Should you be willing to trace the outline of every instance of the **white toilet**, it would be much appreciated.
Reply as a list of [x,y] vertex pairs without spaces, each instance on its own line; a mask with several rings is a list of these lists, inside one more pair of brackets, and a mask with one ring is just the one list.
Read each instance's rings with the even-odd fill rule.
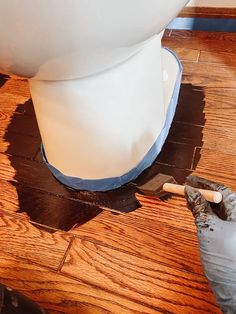
[[97,191],[104,191],[116,188],[135,178],[146,168],[151,165],[161,150],[169,130],[174,115],[181,78],[181,65],[172,52],[161,47],[162,30],[188,1],[184,0],[58,0],[14,0],[8,1],[0,0],[0,72],[22,76],[28,78],[34,106],[43,144],[42,151],[48,167],[61,182],[75,189]]

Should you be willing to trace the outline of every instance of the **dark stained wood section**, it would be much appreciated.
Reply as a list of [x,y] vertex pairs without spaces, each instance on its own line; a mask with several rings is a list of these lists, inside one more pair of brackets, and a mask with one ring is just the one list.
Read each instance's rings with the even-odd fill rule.
[[132,183],[114,191],[103,193],[76,192],[65,187],[55,180],[43,163],[40,153],[40,137],[35,117],[27,81],[20,79],[10,78],[5,75],[0,75],[0,282],[18,290],[39,303],[51,313],[86,314],[180,313],[182,314],[221,313],[204,275],[199,256],[195,225],[183,198],[175,196],[164,200],[144,196],[137,193],[136,184],[143,184],[151,177],[160,172],[174,176],[182,184],[189,173],[194,173],[223,183],[236,190],[236,41],[234,34],[209,32],[168,30],[163,39],[163,45],[173,49],[182,61],[184,69],[178,107],[169,135],[161,153],[157,158],[154,164]]

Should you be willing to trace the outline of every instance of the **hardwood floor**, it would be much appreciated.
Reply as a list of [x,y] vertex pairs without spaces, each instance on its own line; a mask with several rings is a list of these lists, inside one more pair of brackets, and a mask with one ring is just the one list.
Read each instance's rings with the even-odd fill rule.
[[214,18],[223,19],[221,18],[227,19],[225,18],[234,19],[236,16],[236,11],[235,7],[230,8],[224,7],[199,7],[195,6],[195,7],[190,6],[186,6],[180,13],[177,17],[191,18],[189,17],[198,18]]
[[182,61],[184,69],[178,107],[168,138],[161,153],[152,166],[148,169],[134,182],[114,191],[103,193],[78,192],[68,189],[55,180],[42,162],[40,151],[40,138],[31,100],[27,81],[8,77],[4,75],[0,75],[0,282],[16,289],[39,303],[51,313],[85,314],[172,313],[196,314],[205,313],[221,313],[202,270],[193,219],[187,208],[183,198],[175,196],[165,200],[139,195],[134,184],[142,183],[155,174],[160,172],[173,175],[179,182],[183,182],[190,172],[224,183],[236,191],[236,41],[234,33],[223,33],[167,30],[163,39],[163,45],[173,49]]

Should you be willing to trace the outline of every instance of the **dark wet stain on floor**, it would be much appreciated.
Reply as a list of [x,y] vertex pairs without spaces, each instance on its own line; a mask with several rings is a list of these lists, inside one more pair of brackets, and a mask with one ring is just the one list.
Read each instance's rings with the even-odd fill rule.
[[[75,191],[64,186],[54,178],[42,161],[40,153],[40,137],[33,108],[32,101],[30,100],[18,106],[13,116],[5,134],[5,140],[10,144],[7,150],[11,164],[15,170],[14,184],[17,190],[19,202],[19,208],[18,212],[23,212],[27,214],[33,222],[53,228],[67,231],[74,227],[83,224],[92,219],[104,209],[119,212],[128,213],[141,206],[135,196],[137,190],[136,185],[144,183],[158,173],[162,173],[174,176],[178,183],[183,183],[187,175],[191,173],[197,165],[200,154],[198,147],[202,147],[202,129],[205,122],[203,110],[204,106],[204,94],[201,88],[188,84],[182,84],[176,114],[168,137],[159,156],[156,159],[152,166],[147,169],[134,181],[115,190],[104,192]],[[3,86],[8,77],[0,77],[0,82]]]

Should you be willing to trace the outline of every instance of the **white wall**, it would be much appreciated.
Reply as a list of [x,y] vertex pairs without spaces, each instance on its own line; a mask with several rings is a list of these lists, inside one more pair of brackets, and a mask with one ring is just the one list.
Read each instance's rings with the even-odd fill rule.
[[236,8],[236,0],[191,0],[188,4],[188,6],[192,6],[207,7],[232,7]]

